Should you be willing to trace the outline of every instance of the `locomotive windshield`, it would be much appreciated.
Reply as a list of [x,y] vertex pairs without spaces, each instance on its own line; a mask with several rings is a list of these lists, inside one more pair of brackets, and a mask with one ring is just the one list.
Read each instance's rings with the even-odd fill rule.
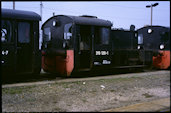
[[68,23],[70,24],[66,24],[64,27],[64,37],[63,48],[71,48],[71,47],[72,43],[71,45],[72,41],[71,43],[72,33],[72,23]]
[[48,27],[46,28],[44,28],[43,33],[43,40],[46,42],[51,40],[51,35],[50,28]]
[[11,21],[7,20],[1,20],[1,42],[11,42],[12,40],[12,26]]
[[47,27],[43,29],[43,45],[45,46],[41,46],[46,48],[50,45],[47,43],[49,43],[51,39],[51,34],[50,27]]
[[72,36],[71,28],[72,30],[72,24],[70,23],[68,24],[66,24],[64,30],[64,39],[66,40],[70,40]]
[[143,44],[143,34],[139,34],[138,37],[138,44]]

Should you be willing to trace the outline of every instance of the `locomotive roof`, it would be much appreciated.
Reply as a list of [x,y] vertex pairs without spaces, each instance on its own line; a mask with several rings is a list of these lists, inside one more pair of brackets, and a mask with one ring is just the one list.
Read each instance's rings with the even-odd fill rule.
[[8,18],[17,19],[32,20],[41,20],[40,14],[39,16],[37,13],[30,11],[15,10],[9,9],[1,9],[1,12],[2,18]]
[[46,23],[47,22],[53,18],[61,16],[68,18],[70,18],[74,23],[82,25],[91,25],[100,26],[111,27],[112,25],[112,23],[110,21],[96,18],[92,17],[77,16],[63,15],[57,15],[55,16],[54,16],[48,19],[42,26],[43,27]]
[[143,27],[136,30],[138,31],[142,29],[153,28],[161,28],[170,29],[170,27],[160,26],[147,26]]

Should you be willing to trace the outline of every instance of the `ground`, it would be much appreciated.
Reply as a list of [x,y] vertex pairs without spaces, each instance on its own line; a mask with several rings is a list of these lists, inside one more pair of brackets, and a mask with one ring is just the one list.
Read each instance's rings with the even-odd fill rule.
[[165,70],[163,71],[146,72],[138,73],[134,73],[115,75],[109,75],[97,77],[79,78],[71,78],[59,80],[47,81],[22,84],[10,85],[2,85],[2,111],[5,112],[58,112],[81,111],[102,111],[113,108],[121,107],[141,102],[146,102],[154,100],[159,99],[170,97],[170,71]]

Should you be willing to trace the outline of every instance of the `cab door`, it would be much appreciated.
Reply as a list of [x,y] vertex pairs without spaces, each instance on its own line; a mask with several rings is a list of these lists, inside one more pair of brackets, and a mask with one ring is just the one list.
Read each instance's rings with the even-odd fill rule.
[[77,49],[78,47],[78,55],[76,55],[77,61],[76,60],[78,68],[82,70],[90,70],[92,66],[92,38],[93,40],[92,35],[92,26],[88,25],[77,25],[77,33],[78,45]]
[[93,31],[94,41],[93,46],[94,50],[93,53],[94,51],[93,58],[93,66],[102,67],[108,66],[112,64],[111,63],[112,47],[110,41],[109,42],[110,36],[110,28],[97,26],[94,26],[94,33]]
[[32,70],[32,55],[33,49],[32,36],[31,23],[26,21],[18,21],[17,24],[16,32],[17,40],[17,48],[16,52],[17,58],[17,62],[16,64],[18,73],[19,72],[31,72]]

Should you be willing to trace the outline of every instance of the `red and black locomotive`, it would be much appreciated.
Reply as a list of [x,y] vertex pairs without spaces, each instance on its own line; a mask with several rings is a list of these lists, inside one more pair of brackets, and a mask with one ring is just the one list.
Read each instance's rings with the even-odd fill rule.
[[168,69],[170,66],[170,61],[171,63],[170,58],[170,29],[169,27],[157,26],[147,26],[142,28],[141,28],[137,30],[139,34],[140,34],[144,41],[144,49],[149,49],[153,51],[153,66],[158,69]]
[[59,74],[70,76],[72,72],[77,71],[101,69],[110,68],[140,68],[147,67],[152,64],[152,51],[138,48],[142,44],[138,45],[138,33],[133,30],[121,30],[111,29],[112,23],[109,21],[96,18],[98,17],[88,16],[76,16],[58,15],[50,18],[44,23],[42,27],[43,33],[42,57],[42,67],[44,71],[56,73],[61,73]]

